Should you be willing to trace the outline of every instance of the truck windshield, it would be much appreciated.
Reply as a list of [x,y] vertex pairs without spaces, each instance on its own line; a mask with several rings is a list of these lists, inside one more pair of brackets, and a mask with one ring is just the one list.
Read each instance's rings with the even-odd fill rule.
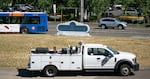
[[107,48],[113,52],[114,54],[118,54],[120,53],[112,48],[108,47]]

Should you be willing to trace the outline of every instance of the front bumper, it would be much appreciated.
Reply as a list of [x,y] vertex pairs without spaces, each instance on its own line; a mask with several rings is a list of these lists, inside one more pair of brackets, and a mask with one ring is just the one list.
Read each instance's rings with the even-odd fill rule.
[[137,63],[133,65],[133,70],[135,71],[139,71],[139,67],[140,67],[138,63]]

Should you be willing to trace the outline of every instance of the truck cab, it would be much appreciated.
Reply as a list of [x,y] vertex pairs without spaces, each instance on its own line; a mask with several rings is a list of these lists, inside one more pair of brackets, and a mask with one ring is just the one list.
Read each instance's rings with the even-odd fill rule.
[[120,73],[120,75],[126,76],[132,73],[132,71],[136,71],[139,70],[139,65],[136,61],[136,57],[134,54],[125,52],[117,51],[105,45],[101,44],[87,44],[79,43],[79,46],[69,46],[66,48],[58,49],[57,52],[53,53],[55,52],[51,49],[51,50],[43,48],[39,48],[33,49],[31,50],[29,64],[27,69],[32,71],[36,70],[44,72],[46,76],[54,76],[60,71],[87,71],[98,70],[96,71],[105,70],[112,70],[112,71]]

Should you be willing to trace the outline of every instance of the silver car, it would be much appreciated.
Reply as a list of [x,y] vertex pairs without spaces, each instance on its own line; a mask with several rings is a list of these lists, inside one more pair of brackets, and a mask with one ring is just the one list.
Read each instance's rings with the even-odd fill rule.
[[112,28],[125,29],[127,27],[127,23],[126,22],[122,22],[115,18],[103,18],[99,20],[98,24],[102,29],[106,29],[111,27]]

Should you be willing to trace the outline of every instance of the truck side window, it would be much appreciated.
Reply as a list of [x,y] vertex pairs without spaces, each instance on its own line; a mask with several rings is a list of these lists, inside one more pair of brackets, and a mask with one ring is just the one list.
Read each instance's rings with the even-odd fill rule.
[[94,54],[94,48],[88,48],[88,55],[90,55]]
[[88,48],[88,55],[104,55],[109,54],[109,51],[105,50],[107,49],[99,48]]

